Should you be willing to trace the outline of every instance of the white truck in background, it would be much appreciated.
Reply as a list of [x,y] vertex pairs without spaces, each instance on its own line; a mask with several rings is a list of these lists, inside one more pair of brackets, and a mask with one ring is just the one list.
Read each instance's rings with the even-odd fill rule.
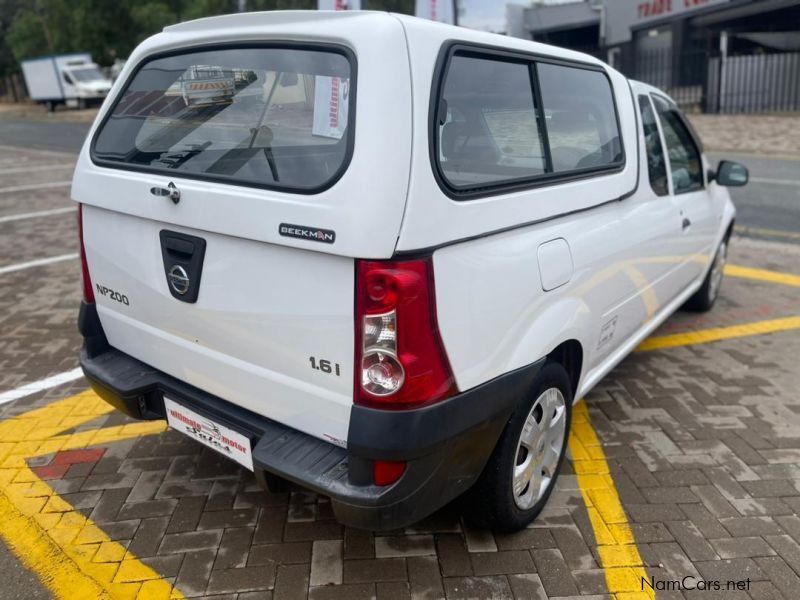
[[22,60],[21,65],[29,95],[35,102],[46,105],[51,113],[57,105],[62,104],[72,107],[84,108],[89,105],[101,103],[111,89],[112,81],[104,75],[88,53],[77,53]]

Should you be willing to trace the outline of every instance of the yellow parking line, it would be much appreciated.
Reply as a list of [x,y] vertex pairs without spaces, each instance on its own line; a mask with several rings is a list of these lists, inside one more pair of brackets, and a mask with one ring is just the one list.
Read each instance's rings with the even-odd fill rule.
[[183,599],[182,594],[156,572],[135,557],[121,544],[112,540],[105,532],[64,500],[27,465],[27,458],[160,433],[166,427],[162,421],[136,423],[106,428],[92,429],[70,434],[64,432],[87,423],[114,410],[92,392],[88,391],[0,423],[0,535],[25,566],[35,571],[44,585],[58,598]]
[[86,576],[72,560],[65,560],[61,549],[28,517],[18,511],[13,504],[4,494],[0,492],[0,534],[11,549],[22,561],[25,566],[37,573],[42,581],[53,593],[65,598],[71,595],[75,598],[99,598],[103,596],[103,589],[92,579]]
[[[619,600],[655,598],[654,590],[646,584],[648,576],[613,480],[603,449],[592,426],[585,401],[581,401],[574,406],[569,446],[578,483],[591,522],[609,593]],[[715,341],[796,329],[800,329],[799,316],[648,338],[636,350],[643,351],[706,343]],[[733,265],[728,265],[725,273],[730,276],[800,287],[800,276],[790,274]]]
[[602,565],[604,569],[608,593],[619,600],[652,599],[656,596],[651,588],[642,584],[648,577],[615,485],[601,444],[592,426],[585,401],[581,401],[573,407],[572,423],[569,446],[578,483],[590,519]]
[[779,230],[761,228],[757,228],[741,226],[736,226],[735,231],[739,234],[745,235],[749,234],[773,237],[781,237],[789,239],[800,239],[800,233],[791,232]]
[[746,324],[717,328],[713,328],[648,338],[636,348],[637,352],[691,345],[703,344],[728,339],[760,335],[789,330],[800,329],[800,316],[791,317],[769,320],[759,321]]
[[726,265],[724,273],[729,276],[757,280],[773,283],[777,283],[795,287],[800,287],[800,276],[792,274],[753,268],[735,265]]

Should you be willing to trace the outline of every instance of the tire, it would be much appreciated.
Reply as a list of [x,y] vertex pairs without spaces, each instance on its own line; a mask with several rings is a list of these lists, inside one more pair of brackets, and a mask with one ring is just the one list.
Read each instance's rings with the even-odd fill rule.
[[720,243],[718,247],[708,273],[701,286],[694,295],[689,298],[683,307],[686,310],[694,312],[707,312],[712,308],[718,296],[724,273],[724,268],[726,263],[728,246],[728,237],[726,236]]
[[[555,484],[565,456],[571,421],[573,395],[569,378],[564,368],[559,363],[547,363],[535,377],[529,395],[510,419],[479,479],[465,497],[464,516],[475,525],[503,532],[512,532],[522,529],[536,517],[545,505]],[[548,442],[539,428],[548,411],[542,409],[546,405],[551,406],[555,417],[546,431],[550,431],[550,454],[543,448]],[[540,484],[537,491],[535,483],[538,477]],[[533,461],[541,461],[537,467]],[[527,463],[529,468],[520,468]]]

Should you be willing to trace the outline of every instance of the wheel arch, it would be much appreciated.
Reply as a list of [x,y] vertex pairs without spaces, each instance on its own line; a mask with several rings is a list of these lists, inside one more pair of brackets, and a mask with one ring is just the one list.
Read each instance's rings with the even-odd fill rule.
[[552,362],[560,364],[566,371],[569,377],[573,395],[577,394],[577,392],[583,367],[584,356],[582,343],[575,338],[564,341],[557,346],[546,357],[548,362]]
[[730,239],[733,233],[735,224],[735,218],[732,218],[729,223],[724,235],[723,238],[726,242],[727,243]]

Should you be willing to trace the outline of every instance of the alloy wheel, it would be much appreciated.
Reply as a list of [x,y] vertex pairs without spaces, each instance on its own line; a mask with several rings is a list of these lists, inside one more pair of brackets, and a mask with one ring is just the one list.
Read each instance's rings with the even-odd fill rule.
[[716,298],[720,288],[724,272],[724,268],[726,263],[727,245],[724,239],[720,244],[714,259],[710,276],[709,287],[709,300],[714,301]]
[[544,391],[535,401],[523,426],[517,448],[512,482],[514,502],[520,510],[528,510],[546,493],[555,475],[561,455],[564,450],[566,425],[566,404],[562,392],[555,386]]

